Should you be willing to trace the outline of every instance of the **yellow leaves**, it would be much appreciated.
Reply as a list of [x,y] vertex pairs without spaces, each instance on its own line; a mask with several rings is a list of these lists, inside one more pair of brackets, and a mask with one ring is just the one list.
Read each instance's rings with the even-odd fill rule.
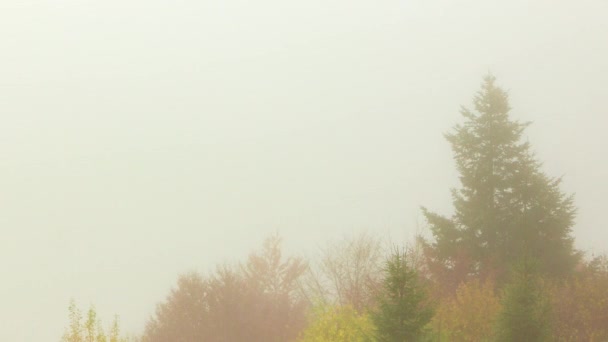
[[76,305],[74,301],[71,301],[68,310],[70,323],[63,336],[60,342],[126,342],[130,339],[124,337],[120,337],[120,331],[117,317],[116,316],[109,330],[109,339],[107,339],[106,334],[102,326],[101,321],[97,316],[97,312],[93,306],[90,306],[84,321],[81,312]]
[[494,284],[489,281],[482,283],[476,279],[460,284],[453,298],[447,298],[442,301],[433,320],[432,325],[437,333],[447,337],[451,341],[483,341],[491,338],[497,314],[500,312],[501,307],[499,299],[495,294],[494,289]]
[[299,340],[299,342],[365,342],[372,341],[372,336],[374,332],[374,327],[368,315],[359,313],[350,306],[343,306],[339,307],[318,307],[314,309],[312,321]]
[[554,328],[558,341],[602,341],[608,339],[608,328],[606,324],[608,318],[608,274],[606,268],[595,271],[588,269],[569,281],[553,285],[551,291],[555,320]]

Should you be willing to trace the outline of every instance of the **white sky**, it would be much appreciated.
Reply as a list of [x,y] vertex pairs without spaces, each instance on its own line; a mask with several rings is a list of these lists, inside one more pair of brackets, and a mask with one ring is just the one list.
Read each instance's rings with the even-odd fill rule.
[[483,77],[490,70],[510,93],[514,117],[534,122],[527,135],[549,175],[564,176],[564,189],[575,193],[580,212],[575,232],[578,247],[588,251],[608,252],[605,214],[608,195],[607,118],[608,80],[608,1],[368,0],[247,1],[159,0],[0,0],[0,263],[0,341],[58,341],[66,323],[68,299],[75,298],[83,307],[93,302],[107,322],[116,312],[127,331],[138,332],[182,271],[211,269],[218,262],[239,260],[271,233],[279,230],[291,252],[309,254],[328,241],[362,229],[406,240],[423,224],[420,204],[447,214],[451,213],[450,187],[457,184],[450,148],[441,135],[460,121],[459,106],[469,104]]

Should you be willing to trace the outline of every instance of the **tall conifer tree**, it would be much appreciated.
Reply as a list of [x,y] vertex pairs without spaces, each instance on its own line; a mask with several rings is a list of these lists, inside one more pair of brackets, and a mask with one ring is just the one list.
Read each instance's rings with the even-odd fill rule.
[[575,212],[572,196],[563,194],[559,189],[561,178],[549,178],[541,170],[541,164],[531,151],[529,143],[523,139],[523,133],[528,124],[511,119],[508,97],[505,91],[495,85],[495,78],[490,75],[484,78],[481,89],[474,98],[474,110],[462,108],[461,113],[465,120],[463,124],[456,125],[453,131],[445,135],[452,148],[461,184],[460,188],[451,190],[455,212],[450,219],[422,208],[434,236],[434,241],[427,245],[431,264],[438,276],[455,287],[469,275],[504,274],[516,261],[525,256],[539,260],[539,271],[550,276],[561,276],[572,271],[579,257],[573,246],[571,234]]

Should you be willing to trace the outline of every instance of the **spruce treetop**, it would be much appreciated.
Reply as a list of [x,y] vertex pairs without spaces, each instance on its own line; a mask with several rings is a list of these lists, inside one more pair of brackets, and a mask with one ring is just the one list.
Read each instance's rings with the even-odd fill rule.
[[541,170],[542,165],[537,159],[523,135],[528,124],[511,119],[508,94],[496,84],[495,76],[487,75],[473,101],[473,110],[464,107],[460,110],[465,122],[455,126],[452,132],[444,134],[452,148],[461,186],[452,190],[454,213],[450,219],[422,208],[435,239],[428,247],[438,277],[451,278],[454,287],[470,275],[504,275],[513,263],[524,255],[540,260],[540,272],[553,276],[559,276],[570,273],[578,260],[578,253],[574,250],[571,230],[574,223],[575,209],[572,197],[561,192],[559,188],[561,179],[548,177]]

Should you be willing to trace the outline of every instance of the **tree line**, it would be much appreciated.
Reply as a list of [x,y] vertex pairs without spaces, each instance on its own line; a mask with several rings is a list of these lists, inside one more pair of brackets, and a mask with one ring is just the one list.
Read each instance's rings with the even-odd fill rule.
[[561,179],[547,176],[524,135],[529,123],[513,120],[508,95],[490,74],[485,77],[471,108],[461,108],[463,121],[445,135],[452,149],[460,183],[459,187],[451,190],[454,214],[447,216],[422,208],[431,236],[419,236],[403,246],[368,233],[331,243],[312,260],[283,255],[280,236],[271,236],[241,264],[221,265],[208,274],[192,273],[180,275],[175,286],[152,314],[140,337],[121,336],[117,320],[106,333],[91,307],[85,320],[72,302],[69,311],[70,322],[62,342],[114,342],[125,341],[158,342],[226,342],[249,341],[255,342],[410,341],[599,341],[608,339],[608,261],[605,256],[590,257],[575,248],[572,234],[576,213],[573,196],[560,191]]

